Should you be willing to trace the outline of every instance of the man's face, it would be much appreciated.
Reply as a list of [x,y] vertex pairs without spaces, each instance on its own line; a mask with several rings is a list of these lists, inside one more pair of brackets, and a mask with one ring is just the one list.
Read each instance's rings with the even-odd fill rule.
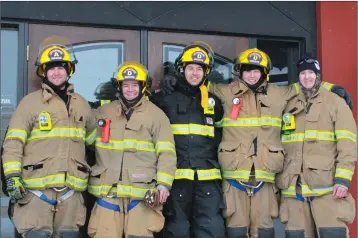
[[195,86],[199,85],[202,82],[204,75],[203,67],[197,64],[189,64],[185,67],[184,74],[185,74],[185,78],[190,85]]
[[67,73],[67,72],[64,67],[58,66],[52,68],[48,70],[47,71],[46,76],[49,81],[53,84],[57,86],[61,85],[66,81],[68,76]]
[[138,97],[140,88],[139,86],[139,82],[134,80],[125,80],[122,84],[122,91],[124,98],[128,100],[132,100]]
[[310,70],[304,70],[300,72],[299,76],[299,80],[302,86],[307,89],[312,89],[315,84],[317,77],[317,76],[314,71]]
[[254,70],[244,71],[243,70],[242,76],[242,80],[244,80],[247,84],[251,85],[255,85],[260,79],[262,75],[261,71],[258,69],[252,69]]

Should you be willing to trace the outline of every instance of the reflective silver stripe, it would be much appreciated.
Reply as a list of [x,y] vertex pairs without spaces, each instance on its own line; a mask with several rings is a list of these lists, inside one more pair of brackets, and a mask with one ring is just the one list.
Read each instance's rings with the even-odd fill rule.
[[7,133],[5,139],[6,140],[11,139],[15,139],[15,138],[19,139],[24,143],[26,142],[27,138],[27,131],[22,129],[10,129]]
[[194,180],[194,172],[195,174],[194,170],[190,169],[177,169],[175,173],[175,179],[185,179]]
[[214,136],[214,128],[213,126],[209,126],[196,124],[171,124],[172,129],[172,133],[175,135],[186,135],[190,134],[201,135],[207,136],[205,135]]
[[221,175],[221,171],[218,169],[208,169],[206,170],[197,170],[198,178],[198,180],[209,180],[222,179]]
[[239,118],[236,120],[232,120],[229,118],[224,117],[223,121],[218,123],[217,127],[223,126],[221,127],[258,127],[266,125],[271,126],[277,127],[281,127],[282,119],[280,118],[276,118],[264,116],[260,118]]
[[236,170],[234,171],[223,171],[222,176],[223,178],[227,178],[228,180],[228,178],[241,179],[249,179],[250,175],[250,172],[252,171],[244,170]]
[[127,149],[133,149],[150,152],[155,152],[154,146],[153,143],[145,141],[139,141],[131,139],[121,140],[111,140],[107,143],[101,142],[101,138],[98,137],[96,140],[96,147],[98,147],[104,149],[122,150]]
[[350,140],[354,142],[356,142],[356,134],[350,131],[346,130],[336,130],[335,133],[337,140],[346,139]]
[[304,141],[304,133],[293,133],[289,135],[282,135],[281,142],[282,140],[282,143],[300,142],[302,142]]
[[83,129],[79,128],[53,128],[52,130],[48,131],[41,131],[37,129],[31,131],[30,135],[28,139],[29,141],[31,140],[47,138],[54,137],[67,137],[72,138],[70,137],[76,138],[80,138],[85,139],[85,132]]
[[157,142],[155,146],[156,153],[158,154],[163,151],[170,151],[174,153],[175,154],[176,152],[174,144],[173,144],[169,142],[165,142],[161,141],[162,142]]
[[157,175],[157,181],[160,182],[164,183],[170,186],[172,185],[174,178],[174,177],[169,174],[162,172],[158,172]]
[[90,145],[94,143],[96,139],[97,132],[97,128],[95,128],[86,138],[85,140],[87,145]]
[[335,141],[335,134],[332,132],[326,131],[310,130],[306,130],[305,133],[305,139],[313,139],[322,140]]
[[331,89],[334,85],[330,83],[326,82],[323,82],[322,84],[322,88],[323,88],[328,91],[332,90]]

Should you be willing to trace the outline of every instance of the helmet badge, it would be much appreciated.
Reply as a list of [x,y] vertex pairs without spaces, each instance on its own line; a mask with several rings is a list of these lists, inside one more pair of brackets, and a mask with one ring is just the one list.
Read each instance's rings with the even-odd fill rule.
[[52,60],[63,60],[65,54],[64,53],[61,49],[56,48],[56,49],[51,50],[48,54],[48,55],[50,59],[50,60],[54,61]]
[[134,68],[128,67],[130,68],[125,69],[122,74],[123,78],[126,79],[136,79],[138,74],[137,72]]
[[247,58],[250,63],[253,63],[260,64],[262,60],[262,55],[256,52],[253,52],[249,54]]
[[204,63],[206,59],[206,57],[204,53],[199,51],[197,51],[193,53],[192,56],[192,60],[195,62],[199,62]]

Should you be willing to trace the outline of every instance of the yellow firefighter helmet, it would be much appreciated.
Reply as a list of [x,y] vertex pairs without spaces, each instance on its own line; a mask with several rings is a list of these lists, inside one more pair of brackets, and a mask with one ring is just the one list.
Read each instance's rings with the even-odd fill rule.
[[67,63],[68,69],[68,77],[71,77],[75,70],[75,65],[77,61],[75,56],[73,52],[73,61],[71,55],[69,51],[69,47],[72,47],[67,38],[62,37],[58,36],[50,36],[42,41],[41,46],[40,44],[39,54],[36,60],[35,66],[37,66],[37,74],[40,78],[45,76],[46,66],[48,63],[57,62],[62,62]]
[[234,71],[239,72],[242,65],[246,64],[247,65],[255,65],[260,66],[264,68],[264,72],[268,75],[270,70],[272,69],[272,64],[270,59],[268,55],[264,52],[256,48],[250,48],[252,49],[248,49],[241,53],[239,57],[235,59],[234,66]]

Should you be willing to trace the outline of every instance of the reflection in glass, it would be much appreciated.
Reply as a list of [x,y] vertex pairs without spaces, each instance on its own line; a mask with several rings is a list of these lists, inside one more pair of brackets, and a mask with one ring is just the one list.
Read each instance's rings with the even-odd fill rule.
[[73,46],[78,62],[76,66],[76,71],[70,80],[75,86],[75,91],[85,98],[87,100],[93,102],[98,100],[95,94],[97,86],[102,83],[109,82],[114,73],[119,65],[123,63],[124,57],[123,53],[124,51],[124,43],[118,42],[98,42],[100,43],[81,44]]

